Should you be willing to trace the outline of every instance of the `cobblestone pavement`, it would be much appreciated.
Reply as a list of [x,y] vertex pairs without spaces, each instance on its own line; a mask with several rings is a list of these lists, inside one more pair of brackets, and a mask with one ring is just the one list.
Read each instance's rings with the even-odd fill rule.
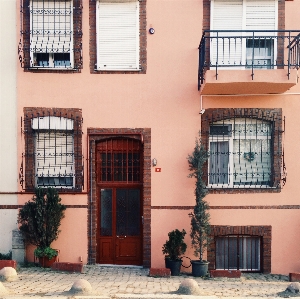
[[290,283],[287,276],[281,275],[243,274],[241,278],[237,279],[221,278],[209,278],[205,279],[193,277],[187,274],[165,278],[149,277],[149,269],[145,269],[137,267],[122,267],[94,265],[94,266],[84,266],[84,273],[71,273],[54,271],[47,269],[35,267],[27,268],[20,268],[18,272],[18,280],[13,282],[3,282],[3,284],[10,293],[9,297],[14,296],[35,297],[48,296],[63,297],[77,279],[84,279],[88,281],[97,295],[110,296],[121,294],[168,294],[173,293],[178,290],[180,284],[184,279],[189,278],[195,279],[203,292],[203,295],[214,295],[219,298],[244,297],[274,298],[279,296],[277,293],[285,290]]

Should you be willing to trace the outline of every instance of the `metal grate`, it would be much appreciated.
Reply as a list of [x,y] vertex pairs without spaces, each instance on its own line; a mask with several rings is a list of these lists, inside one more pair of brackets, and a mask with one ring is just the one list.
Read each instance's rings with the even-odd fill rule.
[[215,241],[216,243],[216,269],[223,270],[238,270],[250,272],[259,271],[261,270],[261,237],[238,235],[229,235],[222,237],[216,237]]
[[37,69],[47,68],[48,69],[79,69],[82,65],[82,57],[81,53],[82,49],[81,41],[82,33],[82,9],[81,0],[21,0],[21,33],[22,37],[19,44],[19,58],[22,67],[26,68]]
[[206,177],[204,178],[209,188],[280,188],[286,183],[286,172],[284,160],[283,137],[285,118],[282,118],[281,112],[270,109],[207,109],[202,117],[201,124],[201,135],[202,143],[208,151],[209,155],[207,163]]
[[37,187],[53,187],[68,190],[74,190],[79,191],[82,189],[84,180],[83,178],[82,136],[82,119],[78,117],[74,117],[57,113],[53,115],[49,112],[41,111],[41,113],[26,113],[22,122],[24,126],[22,132],[25,138],[25,150],[22,155],[22,162],[20,172],[20,181],[22,188],[29,191]]
[[141,167],[141,156],[142,151],[141,144],[139,141],[131,139],[109,139],[99,143],[97,147],[98,152],[97,161],[98,173],[100,174],[99,183],[108,182],[118,182],[122,183],[127,182],[127,183],[134,182],[140,182],[142,178]]

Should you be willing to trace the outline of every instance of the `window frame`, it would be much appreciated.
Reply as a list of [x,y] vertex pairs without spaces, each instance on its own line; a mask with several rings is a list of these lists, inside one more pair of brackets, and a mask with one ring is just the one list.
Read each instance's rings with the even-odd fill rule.
[[[52,187],[72,189],[75,183],[74,176],[74,129],[74,121],[68,118],[53,116],[47,116],[43,117],[37,117],[32,119],[32,128],[34,132],[35,146],[35,170],[36,174],[35,187]],[[45,184],[43,178],[47,182],[52,178],[55,183],[55,178],[59,180],[64,177],[67,178],[71,178],[72,184],[67,184],[67,179],[65,184]],[[61,173],[63,169],[67,170],[69,167],[70,171],[69,175]],[[64,160],[62,163],[53,163],[53,156],[55,161],[60,160]],[[39,183],[41,177],[43,182],[44,183]],[[54,148],[53,145],[53,139],[54,141]],[[57,173],[58,171],[58,175],[54,175]],[[64,140],[66,141],[64,145]],[[58,152],[60,148],[60,153]]]
[[[249,39],[243,38],[237,46],[237,42],[236,38],[238,33],[231,33],[231,37],[228,37],[229,32],[226,32],[223,44],[216,46],[216,40],[212,39],[210,55],[210,61],[218,61],[221,57],[215,57],[217,53],[224,50],[224,46],[230,51],[232,46],[231,56],[229,52],[229,59],[234,61],[228,63],[223,63],[227,66],[222,67],[232,69],[233,66],[236,69],[246,69],[252,67],[252,63],[248,65],[248,61],[257,60],[270,61],[270,64],[262,64],[260,69],[276,69],[277,67],[275,61],[278,54],[278,42],[276,36],[271,32],[267,33],[270,35],[268,39],[272,41],[269,48],[259,48],[262,49],[270,49],[272,55],[259,56],[255,55],[255,51],[256,47],[251,48],[247,46],[247,42],[251,40],[255,41],[266,34],[265,32],[256,32],[255,35],[250,31],[249,33],[244,32],[243,35],[249,35]],[[217,0],[210,0],[210,26],[209,30],[251,30],[255,31],[260,30],[271,30],[275,31],[278,30],[278,20],[279,6],[277,0],[268,0],[274,4],[274,22],[274,27],[270,29],[270,24],[265,25],[265,29],[257,22],[254,24],[247,24],[247,16],[247,12],[249,9],[249,3],[254,0],[241,0],[240,8],[241,10],[240,23],[238,24],[231,22],[231,26],[227,28],[222,27],[218,28],[221,24],[216,25],[214,21],[221,22],[215,19],[216,3]],[[232,17],[232,12],[230,6],[226,8],[225,15]],[[253,49],[251,56],[247,54]],[[218,33],[218,37],[222,36],[222,33]],[[211,33],[212,35],[216,37],[216,33]],[[224,19],[222,24],[227,21]],[[236,48],[240,48],[237,52]],[[239,62],[237,58],[241,58]],[[219,63],[219,67],[223,66]],[[235,5],[236,9],[239,6]],[[253,34],[253,38],[250,36]],[[233,46],[229,45],[232,43]],[[223,54],[227,52],[223,52]]]
[[[69,72],[73,73],[78,72],[82,69],[82,0],[64,0],[71,3],[72,13],[71,21],[72,25],[72,35],[71,33],[72,43],[71,48],[69,53],[70,55],[70,62],[71,66],[54,67],[33,65],[34,63],[34,57],[31,46],[31,31],[32,27],[31,22],[31,7],[32,0],[20,0],[20,15],[21,19],[20,23],[21,27],[20,34],[21,32],[21,37],[18,48],[18,56],[21,66],[25,71],[34,72],[45,72],[49,73],[56,72],[54,73],[62,72],[64,73]],[[51,63],[54,63],[54,55],[50,55]],[[50,0],[42,0],[46,2],[50,2]],[[64,61],[63,59],[58,61]],[[55,54],[54,52],[50,54]]]
[[[138,69],[134,69],[122,70],[123,69],[115,70],[99,70],[97,64],[97,49],[98,45],[97,38],[97,6],[98,0],[89,0],[89,14],[90,36],[89,42],[90,48],[89,52],[90,54],[90,73],[93,74],[146,74],[147,68],[147,31],[146,24],[147,26],[146,11],[146,6],[147,0],[137,0],[139,7],[139,13],[136,15],[139,19],[138,25],[139,23],[138,45],[139,49],[138,54],[139,59],[138,64]],[[111,2],[123,1],[125,0],[111,0]]]
[[[74,31],[73,20],[74,9],[73,0],[60,0],[62,1],[58,1],[58,3],[60,2],[71,3],[67,6],[70,7],[71,14],[70,19],[70,26],[71,30],[70,35],[70,51],[68,52],[57,52],[54,48],[52,51],[46,52],[34,52],[33,49],[34,49],[31,44],[30,49],[30,68],[58,69],[60,70],[67,69],[73,69],[74,67],[74,52],[72,49],[74,48],[74,44],[73,31]],[[55,63],[55,54],[70,54],[70,59],[68,60],[70,64],[70,66],[56,66]],[[34,1],[37,2],[44,2],[44,0],[30,0],[30,39],[32,42],[34,35],[33,33],[34,31],[33,25],[34,23],[32,19],[34,4],[33,6]],[[36,65],[37,59],[37,54],[41,54],[39,53],[48,54],[48,64],[47,66],[41,65]],[[55,7],[56,2],[52,0],[48,0],[47,3],[53,2]],[[55,14],[54,12],[53,18],[55,18]],[[63,24],[67,24],[66,22]],[[45,22],[42,23],[45,24]]]
[[[245,188],[271,188],[267,185],[257,184],[235,184],[234,180],[234,176],[236,172],[236,168],[234,168],[234,158],[233,153],[237,152],[234,143],[235,140],[246,140],[244,141],[253,140],[269,140],[269,150],[270,160],[272,156],[272,145],[271,147],[272,140],[272,125],[269,120],[268,123],[269,129],[271,133],[266,136],[261,135],[253,136],[247,136],[245,133],[245,138],[236,139],[234,133],[231,133],[236,129],[233,127],[237,124],[245,124],[246,126],[246,121],[243,121],[244,118],[238,118],[233,120],[231,119],[221,121],[212,123],[210,127],[219,126],[229,125],[233,130],[228,136],[222,135],[213,135],[209,134],[209,144],[208,151],[211,152],[211,143],[228,142],[228,148],[229,154],[227,172],[228,183],[210,183],[210,175],[209,175],[207,187],[210,188],[241,188],[242,185]],[[209,174],[211,169],[211,154],[208,159],[208,170]],[[270,161],[270,168],[272,169],[272,161]],[[262,124],[266,124],[266,121],[263,121]],[[241,151],[237,153],[241,155]],[[247,119],[251,120],[251,118],[245,118]]]
[[[140,67],[139,60],[140,62],[139,43],[139,2],[138,0],[126,2],[125,0],[124,2],[120,1],[116,2],[96,0],[97,1],[96,8],[96,26],[97,48],[97,71],[140,71]],[[131,5],[135,5],[135,28],[134,46],[135,48],[135,59],[134,57],[135,62],[133,67],[122,67],[119,63],[116,67],[111,66],[106,69],[101,61],[101,47],[98,45],[101,41],[101,32],[99,32],[100,25],[101,9],[108,10],[109,8],[105,8],[106,4],[108,6],[109,4],[113,6],[110,9],[112,10],[119,5],[125,5],[123,4]],[[116,11],[114,18],[118,20],[124,16],[120,16]],[[123,30],[122,33],[118,33],[118,35],[125,35]],[[133,40],[130,43],[131,47],[133,44]],[[110,34],[112,34],[112,30],[110,30]],[[134,8],[129,8],[134,10]],[[122,53],[118,52],[120,55]],[[125,42],[125,39],[122,41]]]
[[209,185],[209,161],[206,162],[203,170],[204,174],[203,178],[209,192],[214,193],[250,193],[273,192],[280,192],[286,181],[286,168],[284,162],[283,137],[284,129],[283,127],[285,120],[282,114],[282,108],[209,108],[202,114],[201,121],[201,131],[200,131],[202,143],[207,151],[209,151],[210,133],[210,127],[213,123],[225,121],[229,119],[240,118],[248,118],[254,120],[261,120],[271,122],[273,133],[270,146],[272,151],[271,160],[271,169],[270,186],[258,185],[251,187],[248,185],[237,185],[236,187],[224,186],[218,187]]
[[[63,118],[68,120],[68,132],[71,132],[73,139],[73,186],[53,186],[52,184],[38,187],[54,187],[61,192],[81,192],[84,187],[84,172],[82,150],[82,114],[81,109],[71,108],[47,108],[29,107],[31,108],[24,107],[24,118],[21,122],[25,125],[21,129],[24,134],[24,151],[22,154],[22,160],[20,170],[20,183],[23,189],[31,193],[37,186],[38,173],[36,167],[37,167],[36,160],[36,132],[40,131],[43,132],[52,132],[56,131],[61,132],[60,128],[56,126],[56,128],[52,126],[47,128],[46,122],[42,123],[38,129],[33,123],[34,120],[42,117],[56,117],[61,119]],[[73,129],[70,131],[70,123],[73,122]]]
[[[239,270],[245,272],[261,272],[261,237],[257,236],[243,235],[226,235],[222,236],[215,236],[216,256],[216,270]],[[252,259],[253,255],[252,247],[250,250],[251,262],[251,268],[243,267],[249,262],[248,258],[249,250],[249,242],[246,241],[251,239],[251,245],[253,245],[253,239],[255,244],[254,255],[257,259]],[[257,264],[257,267],[252,267],[252,263]],[[234,245],[234,250],[230,249],[233,247],[230,245]],[[231,239],[234,242],[230,242]],[[224,248],[219,248],[222,246]],[[233,256],[233,260],[231,259]],[[223,266],[220,265],[223,264]]]

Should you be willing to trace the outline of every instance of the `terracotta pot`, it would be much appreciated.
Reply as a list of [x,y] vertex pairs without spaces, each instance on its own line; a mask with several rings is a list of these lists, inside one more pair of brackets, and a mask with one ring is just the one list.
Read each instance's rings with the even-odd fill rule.
[[40,266],[44,267],[45,268],[49,268],[54,264],[52,263],[56,262],[57,256],[56,256],[49,260],[49,258],[44,256],[45,257],[39,257],[39,262]]

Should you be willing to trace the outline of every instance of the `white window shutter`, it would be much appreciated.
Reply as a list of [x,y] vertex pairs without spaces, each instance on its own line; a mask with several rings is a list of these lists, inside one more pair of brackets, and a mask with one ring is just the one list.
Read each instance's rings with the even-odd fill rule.
[[243,18],[243,0],[213,0],[213,8],[211,14],[211,30],[242,30]]
[[277,30],[277,7],[276,0],[246,0],[246,28],[244,29],[251,30]]
[[30,14],[31,18],[30,22],[31,30],[31,52],[38,53],[70,53],[73,49],[73,6],[71,0],[52,1],[30,0]]
[[106,2],[98,1],[97,16],[97,70],[139,70],[139,1],[118,1],[120,2],[110,1]]
[[[243,0],[216,0],[212,2],[213,7],[211,13],[211,30],[242,30],[243,26]],[[220,65],[238,66],[242,60],[242,44],[241,40],[234,38],[240,33],[219,33],[218,36],[228,36],[221,39],[213,38],[211,43],[212,45],[211,58],[212,64],[216,64],[216,61]],[[216,37],[217,35],[215,32],[210,35]],[[228,38],[229,35],[233,38]]]

